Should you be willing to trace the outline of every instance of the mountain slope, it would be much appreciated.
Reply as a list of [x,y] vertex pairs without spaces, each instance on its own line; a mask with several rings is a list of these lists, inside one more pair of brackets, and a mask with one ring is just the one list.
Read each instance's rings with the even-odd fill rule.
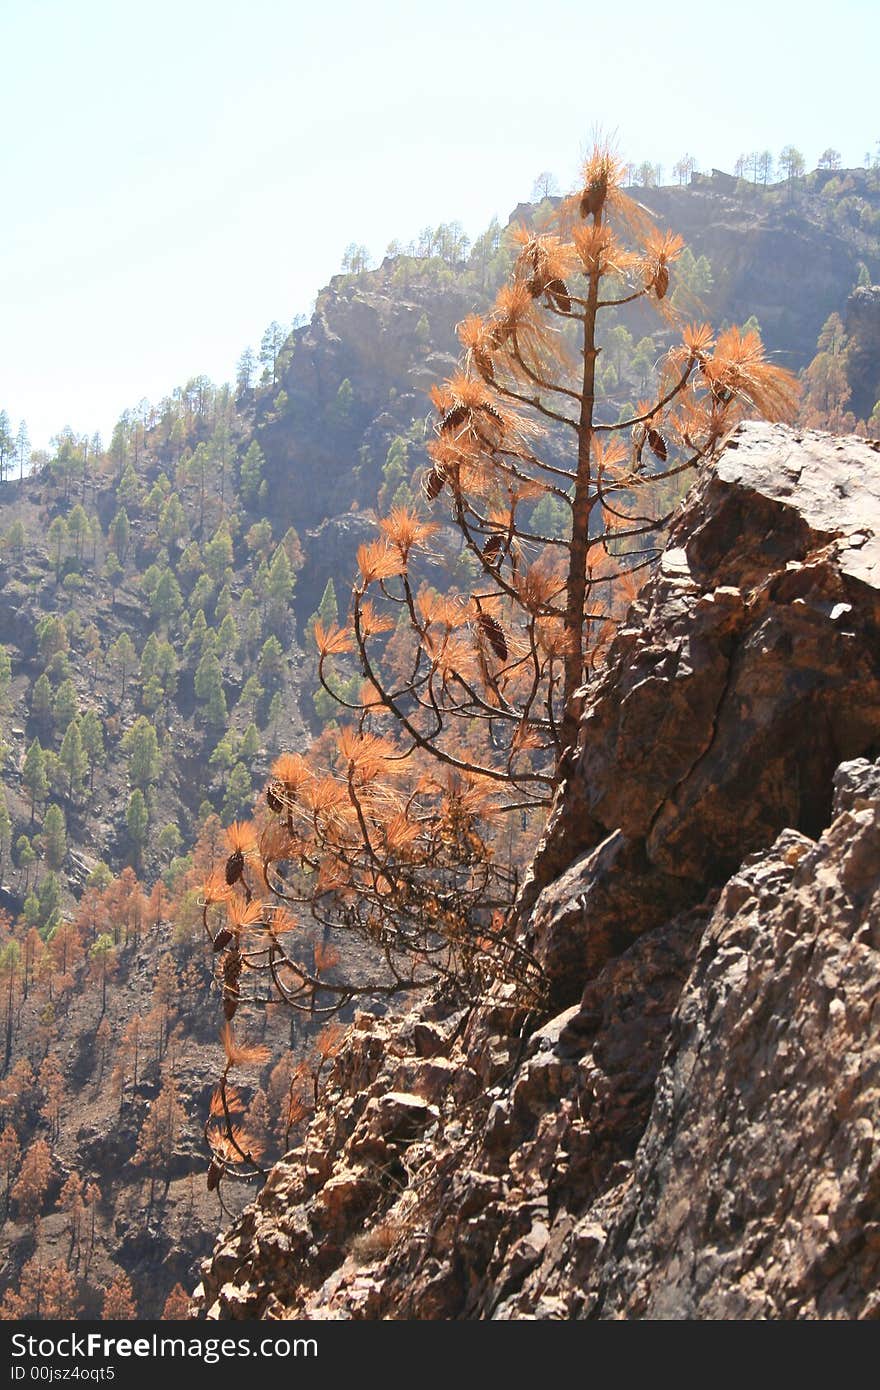
[[[465,257],[450,238],[436,238],[441,255],[390,257],[377,269],[337,277],[320,295],[311,323],[276,334],[260,380],[244,369],[234,390],[196,376],[155,406],[145,401],[122,416],[108,445],[65,431],[31,478],[0,481],[0,766],[0,979],[7,1043],[0,1086],[0,1129],[11,1123],[21,1149],[46,1141],[52,1169],[34,1223],[11,1198],[0,1294],[15,1289],[36,1254],[75,1270],[78,1306],[94,1313],[115,1270],[128,1270],[141,1314],[157,1312],[175,1281],[190,1284],[222,1215],[201,1184],[201,1127],[222,1054],[216,1040],[219,1001],[200,918],[199,882],[227,853],[219,824],[248,814],[278,751],[305,748],[335,714],[316,694],[308,623],[316,611],[343,618],[357,544],[375,534],[376,514],[416,495],[425,453],[430,385],[451,369],[457,350],[455,323],[490,301],[511,260],[501,227],[494,226]],[[714,177],[686,189],[638,190],[642,201],[692,237],[694,253],[671,292],[693,316],[760,320],[769,349],[808,362],[829,307],[842,313],[855,278],[880,274],[872,177],[852,171],[805,188],[756,190]],[[274,1159],[286,1144],[288,1074],[314,1044],[316,1025],[296,1031],[261,1004],[255,1017],[274,1054],[244,1085],[244,1105],[268,1106],[267,1154]],[[640,398],[669,340],[665,327],[623,312],[604,346],[600,375],[612,415]],[[98,1253],[85,1260],[55,1205],[71,1172],[103,1192],[94,1214]],[[172,1152],[145,1166],[132,1163],[145,1125],[172,1077],[184,1112]],[[848,362],[859,401],[870,399],[876,364],[872,289],[858,289]],[[137,1017],[149,1022],[150,1070],[119,1096],[110,1065]],[[187,985],[169,1031],[183,1030],[174,1047],[156,1009],[168,960]],[[811,832],[825,823],[833,759],[823,763]],[[666,908],[679,902],[681,886],[675,873],[650,880]],[[23,1156],[10,1148],[9,1187],[20,1179]],[[648,880],[626,856],[618,863],[643,889]],[[523,206],[514,216],[528,220],[547,211]]]
[[536,1019],[499,986],[483,1004],[464,1010],[439,995],[400,1020],[359,1017],[337,1059],[324,1105],[302,1148],[288,1154],[206,1263],[196,1305],[209,1317],[416,1318],[858,1317],[877,1315],[877,1046],[868,1022],[878,986],[880,671],[880,446],[755,424],[738,427],[716,469],[705,471],[676,517],[658,572],[643,591],[587,696],[579,747],[520,902],[520,931],[555,983],[556,1011]]

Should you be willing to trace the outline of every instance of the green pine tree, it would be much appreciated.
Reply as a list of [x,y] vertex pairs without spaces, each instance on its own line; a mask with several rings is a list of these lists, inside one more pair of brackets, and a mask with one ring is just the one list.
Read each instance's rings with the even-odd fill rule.
[[144,716],[139,716],[135,722],[122,739],[121,746],[129,761],[129,779],[133,787],[145,791],[156,781],[159,775],[161,764],[158,741],[154,725]]
[[68,797],[73,798],[78,795],[89,764],[78,722],[74,719],[69,722],[63,738],[59,752],[59,759],[68,776]]
[[30,705],[30,710],[32,717],[44,725],[48,725],[52,715],[52,689],[47,675],[44,671],[35,682],[31,690]]
[[253,789],[250,775],[243,763],[237,762],[228,777],[225,788],[225,795],[221,813],[221,817],[228,822],[236,818],[248,808],[253,796]]
[[33,824],[36,802],[44,799],[48,791],[48,780],[46,770],[45,754],[38,739],[35,738],[26,753],[22,769],[22,783],[31,798],[30,817]]
[[222,673],[218,659],[213,653],[208,652],[202,658],[195,672],[194,687],[195,696],[202,708],[202,717],[209,726],[214,727],[225,724],[227,717],[227,707],[223,688]]
[[67,851],[66,826],[64,816],[60,807],[53,803],[48,808],[44,819],[43,830],[44,851],[46,862],[51,870],[57,870],[62,867]]
[[139,862],[148,838],[149,826],[149,812],[143,793],[140,789],[135,789],[130,797],[126,813],[126,824],[129,836],[135,851],[135,859]]
[[79,703],[76,689],[71,679],[67,678],[60,685],[53,699],[52,710],[56,727],[66,729],[72,720],[76,719],[79,713]]
[[264,469],[265,460],[262,451],[256,441],[252,441],[242,460],[240,475],[241,494],[246,504],[252,505],[257,496]]
[[83,749],[86,756],[89,774],[89,789],[93,790],[95,768],[102,764],[104,756],[104,747],[103,726],[100,718],[94,710],[90,709],[83,715],[79,725]]

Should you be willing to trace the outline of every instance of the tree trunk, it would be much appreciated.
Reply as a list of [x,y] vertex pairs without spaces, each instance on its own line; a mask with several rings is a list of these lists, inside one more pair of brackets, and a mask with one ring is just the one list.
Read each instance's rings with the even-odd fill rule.
[[[592,478],[591,451],[595,389],[595,365],[599,350],[596,345],[595,335],[600,279],[598,271],[590,273],[583,334],[583,374],[578,439],[578,462],[572,513],[572,535],[569,556],[565,625],[568,644],[564,666],[563,711],[560,736],[562,751],[573,746],[577,736],[579,717],[575,696],[583,680],[584,654],[584,615],[586,592],[586,562],[589,545],[590,520],[593,504],[590,494]],[[593,215],[595,226],[601,225],[601,212]]]

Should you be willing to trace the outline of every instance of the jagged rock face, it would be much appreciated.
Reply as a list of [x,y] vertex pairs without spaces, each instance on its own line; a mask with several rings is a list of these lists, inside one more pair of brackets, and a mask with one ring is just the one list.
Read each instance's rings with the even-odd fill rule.
[[701,479],[676,521],[662,567],[636,604],[600,678],[586,691],[581,742],[521,906],[523,933],[542,954],[562,1002],[548,1021],[527,1016],[503,987],[479,1007],[463,1010],[433,998],[398,1020],[359,1016],[337,1061],[330,1093],[302,1148],[289,1154],[207,1264],[198,1303],[211,1317],[406,1318],[610,1318],[867,1317],[880,1315],[880,1175],[877,1038],[871,1026],[880,984],[880,615],[878,611],[880,454],[861,443],[755,426],[740,430],[714,473]]
[[631,610],[600,677],[586,692],[578,751],[522,897],[529,942],[550,976],[558,1005],[575,1002],[586,979],[633,937],[694,904],[728,877],[746,854],[767,845],[785,825],[814,835],[829,820],[832,772],[840,761],[880,746],[880,451],[864,440],[837,440],[813,431],[802,438],[781,426],[745,424],[735,433],[717,467],[703,476],[674,525],[659,570]]
[[712,1318],[880,1316],[880,1151],[877,1146],[877,1038],[871,1026],[880,982],[880,768],[862,760],[841,766],[834,823],[818,842],[786,829],[768,852],[751,857],[726,886],[702,942],[672,1023],[670,1048],[657,1083],[652,1114],[603,1254],[591,1275],[586,1310],[614,1317]]
[[[394,261],[387,261],[362,284],[337,276],[321,295],[309,326],[297,331],[295,348],[281,382],[289,402],[282,416],[266,423],[267,472],[275,509],[302,532],[350,508],[352,504],[373,505],[389,443],[396,434],[406,434],[415,418],[429,413],[428,386],[452,370],[459,350],[454,325],[473,308],[469,291],[457,282],[408,285],[396,275]],[[433,352],[419,342],[419,321],[424,313],[430,317]],[[350,383],[351,399],[342,411],[336,395],[343,381]],[[343,572],[354,562],[351,554]]]

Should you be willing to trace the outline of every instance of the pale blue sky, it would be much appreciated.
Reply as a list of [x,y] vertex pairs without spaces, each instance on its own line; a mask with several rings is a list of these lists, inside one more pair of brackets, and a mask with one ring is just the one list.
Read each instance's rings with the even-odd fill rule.
[[256,346],[267,322],[307,311],[350,241],[363,242],[379,257],[393,236],[408,241],[426,224],[459,219],[472,237],[528,195],[535,175],[546,167],[569,186],[593,125],[616,131],[623,156],[671,165],[686,150],[704,167],[731,168],[739,152],[797,144],[811,167],[829,144],[856,165],[880,138],[875,66],[880,44],[880,9],[875,0],[841,0],[822,11],[770,0],[678,5],[627,0],[600,6],[586,0],[450,0],[440,4],[327,0],[313,8],[269,0],[152,0],[148,5],[94,0],[0,0],[0,130],[0,402],[16,425],[23,416],[38,447],[63,425],[108,436],[115,417],[143,396],[156,400],[197,372],[228,380],[243,346]]

